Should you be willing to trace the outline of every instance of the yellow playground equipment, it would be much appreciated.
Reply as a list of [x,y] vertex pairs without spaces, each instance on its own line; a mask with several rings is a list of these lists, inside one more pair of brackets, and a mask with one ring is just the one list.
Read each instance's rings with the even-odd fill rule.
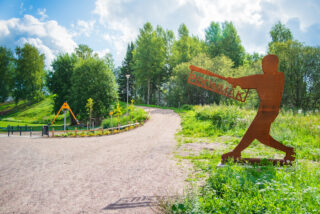
[[61,107],[57,114],[53,120],[50,125],[52,125],[55,121],[59,114],[60,114],[61,110],[64,110],[64,130],[66,130],[66,112],[68,109],[75,120],[78,126],[79,124],[79,123],[72,111],[70,107],[67,102],[64,102],[64,103]]

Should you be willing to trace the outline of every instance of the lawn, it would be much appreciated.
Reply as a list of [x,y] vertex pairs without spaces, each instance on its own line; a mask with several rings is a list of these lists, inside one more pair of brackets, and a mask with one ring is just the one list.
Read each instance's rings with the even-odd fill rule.
[[[53,107],[53,96],[48,96],[43,100],[38,103],[36,103],[29,105],[24,101],[19,102],[16,106],[14,103],[5,104],[1,104],[4,110],[13,110],[13,112],[6,115],[0,117],[0,127],[7,127],[8,125],[13,126],[26,126],[24,125],[33,126],[41,126],[46,125],[52,121],[55,115],[52,111]],[[55,125],[63,125],[63,113],[56,119]],[[68,114],[68,123],[69,121],[69,112]]]
[[[31,126],[35,128],[32,130],[37,130],[44,125],[51,123],[56,114],[52,113],[53,107],[53,96],[48,96],[43,100],[38,103],[35,103],[30,105],[25,101],[20,101],[17,105],[14,103],[6,103],[0,104],[0,108],[2,112],[9,111],[8,115],[0,116],[0,126],[3,130],[9,126]],[[128,122],[131,123],[142,122],[147,119],[148,115],[143,109],[129,106],[129,113]],[[127,124],[126,109],[126,102],[119,102],[121,111],[119,118],[120,125],[124,125]],[[55,127],[55,130],[62,129],[64,118],[63,113],[60,113],[52,127]],[[106,119],[104,119],[102,123],[105,128],[109,128],[111,124],[110,116],[106,112]],[[118,120],[114,114],[112,124],[113,128],[118,125]],[[68,111],[67,116],[67,124],[70,124],[70,114]],[[68,129],[74,129],[74,127],[68,127]],[[116,109],[116,105],[112,108]]]

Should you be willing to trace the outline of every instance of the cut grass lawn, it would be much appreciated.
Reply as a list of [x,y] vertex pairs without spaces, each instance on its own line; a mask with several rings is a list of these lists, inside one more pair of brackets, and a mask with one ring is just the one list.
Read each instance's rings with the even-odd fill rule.
[[[38,103],[33,104],[28,106],[26,101],[21,101],[16,105],[13,103],[6,103],[0,104],[1,112],[8,111],[10,112],[4,116],[0,116],[0,126],[3,130],[9,126],[31,126],[38,130],[44,125],[50,124],[55,116],[52,112],[53,108],[53,96],[48,96],[43,100]],[[134,107],[131,113],[129,109],[129,123],[141,122],[147,119],[148,115],[143,109]],[[124,125],[127,123],[126,112],[126,102],[119,102],[122,113],[120,117],[120,125]],[[60,113],[52,127],[55,127],[55,130],[62,129],[64,118],[63,113]],[[106,119],[102,123],[106,128],[110,127],[110,116],[106,112]],[[113,127],[118,126],[117,118],[113,116]],[[67,116],[67,124],[70,124],[70,114],[68,111]],[[74,129],[74,127],[68,127],[68,129]]]
[[[52,113],[53,105],[53,101],[52,96],[48,96],[43,100],[38,103],[33,104],[25,107],[26,102],[20,101],[16,107],[14,103],[0,105],[2,106],[6,106],[6,110],[14,109],[15,108],[19,110],[0,117],[0,127],[7,127],[8,125],[13,126],[26,126],[24,125],[33,126],[41,126],[46,125],[52,121],[55,115]],[[63,125],[63,113],[56,119],[55,125]],[[69,112],[68,114],[68,123],[69,121]],[[21,110],[20,106],[24,106]]]

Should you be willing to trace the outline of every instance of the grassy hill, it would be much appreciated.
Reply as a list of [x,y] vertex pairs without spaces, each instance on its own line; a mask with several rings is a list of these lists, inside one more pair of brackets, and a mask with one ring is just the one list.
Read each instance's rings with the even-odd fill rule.
[[[52,114],[53,104],[53,96],[48,96],[43,100],[38,103],[33,103],[35,104],[30,105],[25,101],[20,101],[17,105],[13,102],[9,103],[4,103],[0,104],[0,110],[1,114],[6,114],[0,116],[0,127],[7,127],[8,125],[13,126],[26,126],[24,125],[33,126],[42,126],[47,124],[51,122],[56,114]],[[63,113],[56,119],[55,125],[63,125]],[[69,123],[69,112],[68,115],[67,113]]]
[[[55,115],[52,111],[53,109],[53,96],[48,96],[43,100],[37,103],[29,104],[25,101],[20,101],[17,105],[13,102],[0,104],[0,127],[5,128],[9,126],[26,126],[41,127],[50,123],[54,119]],[[129,111],[129,122],[140,122],[144,121],[147,117],[147,113],[143,109],[139,108],[135,108],[131,114]],[[126,124],[126,102],[120,102],[120,106],[122,114],[119,119],[119,123],[122,125]],[[55,122],[53,126],[61,128],[64,122],[63,113],[60,113]],[[106,119],[103,120],[102,124],[106,127],[110,127],[110,119],[107,113],[106,115]],[[113,127],[118,125],[118,121],[115,116],[113,120]],[[70,116],[68,111],[67,116],[67,124],[70,124]]]

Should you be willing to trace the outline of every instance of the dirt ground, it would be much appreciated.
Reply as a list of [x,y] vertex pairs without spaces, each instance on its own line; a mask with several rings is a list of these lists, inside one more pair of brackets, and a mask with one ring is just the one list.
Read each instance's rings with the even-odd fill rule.
[[166,110],[146,108],[150,112],[151,118],[143,126],[127,132],[110,136],[78,138],[31,138],[26,136],[22,137],[8,137],[4,134],[0,136],[0,213],[152,213],[149,205],[158,200],[158,196],[175,196],[183,193],[185,184],[186,172],[177,165],[173,155],[176,145],[174,134],[180,126],[180,117],[171,110]]

